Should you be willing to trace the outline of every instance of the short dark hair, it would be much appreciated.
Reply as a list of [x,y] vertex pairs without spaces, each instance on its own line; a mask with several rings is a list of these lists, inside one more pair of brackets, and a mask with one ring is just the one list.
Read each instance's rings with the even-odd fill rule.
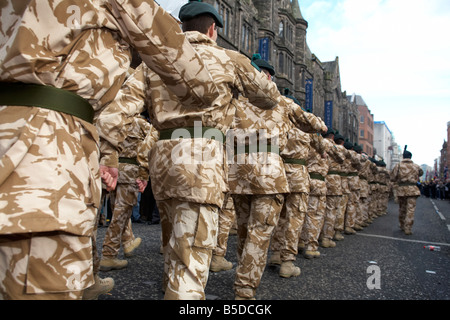
[[201,14],[191,19],[187,20],[182,23],[182,29],[184,32],[189,31],[197,31],[201,33],[206,34],[211,25],[216,22],[215,21],[214,19],[211,15],[207,14]]

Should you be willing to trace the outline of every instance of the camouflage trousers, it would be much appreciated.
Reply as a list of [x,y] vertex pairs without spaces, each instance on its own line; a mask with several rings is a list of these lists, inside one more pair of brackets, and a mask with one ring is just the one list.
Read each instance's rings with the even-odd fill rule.
[[359,211],[359,190],[354,190],[348,194],[348,201],[345,213],[345,227],[348,227],[353,228],[355,224],[356,218],[356,216]]
[[368,214],[370,219],[373,219],[377,217],[377,198],[378,192],[372,192],[369,196],[368,203],[369,201],[368,208]]
[[381,192],[379,195],[379,197],[377,205],[377,214],[380,215],[385,214],[387,213],[387,209],[389,198],[389,193],[385,192]]
[[318,242],[319,236],[323,227],[324,217],[326,209],[326,195],[313,195],[309,194],[307,214],[306,213],[305,222],[302,229],[299,242],[305,244],[305,250],[312,251],[317,250],[319,245]]
[[307,211],[308,201],[308,193],[291,193],[286,195],[284,205],[280,215],[280,218],[272,237],[271,250],[274,251],[280,252],[280,257],[282,261],[295,261],[298,250],[298,244],[300,233],[302,229]]
[[92,271],[92,246],[91,237],[82,237],[60,232],[50,232],[41,234],[0,235],[0,300],[46,300],[81,299],[83,289],[93,284]]
[[412,196],[410,197],[398,197],[399,209],[399,224],[401,229],[405,231],[411,231],[414,221],[414,212],[415,214],[417,196]]
[[360,197],[359,206],[359,213],[357,216],[357,223],[361,225],[361,224],[366,223],[369,218],[369,197]]
[[278,222],[284,201],[284,196],[281,194],[273,194],[267,195],[263,194],[261,195],[233,195],[236,213],[238,228],[238,242],[237,249],[238,263],[234,285],[235,295],[246,298],[250,298],[254,297],[267,262],[267,255],[272,233]]
[[136,184],[131,184],[119,183],[116,188],[115,192],[110,192],[110,197],[112,208],[112,218],[107,230],[103,244],[102,251],[103,256],[112,258],[117,257],[121,244],[125,246],[135,239],[131,229],[131,222],[132,208],[137,202],[139,190]]
[[338,217],[338,213],[340,209],[340,206],[342,202],[342,195],[326,195],[326,207],[324,221],[323,225],[321,238],[331,239],[334,237],[336,220]]
[[348,203],[349,194],[347,193],[343,193],[340,204],[339,208],[337,211],[337,216],[335,222],[335,231],[342,232],[344,231],[345,221],[345,214]]
[[157,205],[160,213],[162,232],[162,240],[164,260],[164,269],[163,288],[166,300],[205,300],[204,291],[208,278],[212,252],[217,243],[217,238],[219,207],[212,205],[170,199],[168,200],[158,200]]
[[236,214],[234,205],[233,198],[231,194],[227,194],[224,200],[224,204],[219,212],[217,244],[216,248],[213,250],[213,254],[218,256],[225,257],[227,251],[227,247],[230,230],[232,227],[236,219]]

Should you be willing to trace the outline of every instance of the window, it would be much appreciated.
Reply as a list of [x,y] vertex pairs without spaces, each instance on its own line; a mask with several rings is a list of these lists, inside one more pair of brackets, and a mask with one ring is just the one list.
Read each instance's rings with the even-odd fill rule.
[[216,0],[214,6],[218,12],[222,17],[223,21],[223,28],[219,28],[219,33],[224,36],[229,37],[231,36],[230,31],[230,26],[231,20],[230,22],[231,16],[231,9],[227,6],[221,3],[220,1]]
[[248,24],[244,22],[242,26],[242,33],[241,37],[242,43],[242,51],[244,51],[248,53],[251,51],[252,47],[252,28]]
[[279,53],[279,58],[278,69],[280,73],[280,74],[284,73],[284,53],[282,52]]
[[362,114],[360,117],[360,123],[364,123],[364,117]]
[[280,21],[279,28],[279,36],[282,38],[284,38],[284,22],[282,21]]
[[360,137],[363,138],[364,138],[364,130],[360,130]]

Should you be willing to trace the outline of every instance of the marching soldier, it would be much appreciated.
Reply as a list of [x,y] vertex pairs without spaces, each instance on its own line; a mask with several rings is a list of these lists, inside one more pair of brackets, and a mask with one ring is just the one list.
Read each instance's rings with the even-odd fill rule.
[[328,171],[325,178],[327,191],[326,198],[326,208],[322,232],[320,238],[321,240],[320,245],[323,247],[335,247],[336,243],[332,240],[335,234],[335,224],[339,208],[342,201],[342,185],[340,171],[341,166],[345,159],[345,154],[336,145],[334,140],[335,134],[333,130],[329,130],[324,137],[330,142],[332,146],[328,154]]
[[325,177],[328,171],[327,152],[330,148],[331,144],[320,135],[314,134],[310,134],[312,148],[310,148],[307,160],[307,167],[310,177],[310,190],[308,200],[308,205],[304,224],[300,234],[299,247],[303,249],[303,256],[308,259],[320,257],[320,253],[318,250],[318,239],[323,226],[324,215],[326,208],[326,186]]
[[102,258],[100,262],[100,270],[105,271],[116,269],[121,269],[127,266],[128,260],[119,260],[117,256],[122,243],[125,256],[129,256],[140,243],[142,238],[135,238],[130,227],[131,216],[133,207],[137,202],[139,192],[143,192],[147,185],[148,177],[148,153],[158,139],[159,135],[157,131],[145,118],[137,113],[128,129],[127,136],[122,145],[119,160],[119,174],[116,189],[110,192],[111,198],[111,204],[113,209],[112,218],[107,230],[103,244],[102,254]]
[[[93,275],[92,237],[101,195],[101,177],[110,190],[115,187],[117,176],[117,149],[111,145],[109,161],[99,166],[98,134],[94,123],[102,118],[103,113],[122,85],[130,62],[130,45],[137,50],[145,62],[155,70],[178,98],[189,106],[210,105],[218,96],[218,90],[204,64],[180,30],[173,18],[152,0],[47,1],[8,1],[1,4],[0,49],[2,57],[0,63],[0,202],[7,204],[0,213],[0,273],[4,276],[0,282],[0,298],[9,299],[80,299],[84,290],[101,280]],[[103,119],[104,131],[121,130],[121,127],[112,128],[108,119]]]
[[[160,133],[159,140],[151,150],[149,168],[152,187],[161,217],[162,239],[164,258],[164,270],[163,289],[165,293],[165,299],[205,299],[204,290],[207,282],[212,253],[216,245],[219,208],[223,207],[225,196],[228,190],[224,165],[224,136],[234,119],[236,102],[233,95],[234,91],[241,93],[259,107],[269,109],[275,106],[281,97],[275,85],[253,67],[248,58],[236,52],[219,47],[215,42],[218,27],[222,27],[222,19],[213,6],[203,2],[191,1],[182,7],[179,14],[183,30],[188,40],[200,55],[210,71],[219,89],[220,97],[213,103],[186,108],[155,72],[143,64],[137,67],[135,73],[126,81],[128,88],[122,89],[119,105],[131,112],[135,108],[140,111],[148,107],[151,122]],[[110,113],[117,126],[129,126],[127,114],[118,113]],[[104,138],[114,141],[122,138],[110,135]]]
[[348,185],[347,172],[347,166],[349,155],[348,150],[344,147],[345,139],[340,133],[336,133],[334,139],[337,148],[344,154],[346,158],[337,171],[341,178],[341,184],[342,194],[341,201],[337,214],[335,221],[335,232],[333,240],[340,241],[344,239],[344,236],[341,234],[344,232],[345,224],[345,214],[348,203],[349,196],[350,190]]
[[325,132],[326,128],[325,123],[319,118],[310,113],[304,113],[310,118],[309,123],[314,124],[315,129],[302,127],[303,131],[296,126],[292,126],[288,133],[286,146],[280,153],[283,159],[287,178],[289,185],[290,193],[285,195],[285,202],[281,212],[279,221],[273,235],[271,248],[273,253],[268,264],[275,265],[281,265],[279,273],[280,277],[289,277],[298,275],[300,269],[292,264],[296,259],[300,234],[303,226],[307,210],[308,202],[308,195],[310,191],[310,177],[307,168],[307,160],[311,146],[310,143],[310,134],[304,132],[319,131]]
[[408,147],[406,145],[403,154],[403,160],[394,167],[389,178],[395,183],[399,206],[399,219],[400,229],[407,235],[412,235],[412,228],[414,221],[414,215],[416,204],[416,200],[420,195],[420,191],[416,183],[423,174],[423,170],[411,160],[413,154],[405,149]]
[[[287,134],[293,126],[311,131],[321,131],[327,129],[322,120],[302,110],[300,106],[288,98],[283,96],[278,106],[271,110],[263,110],[256,108],[246,100],[241,98],[237,109],[235,122],[227,137],[227,141],[238,141],[227,146],[228,157],[231,161],[229,168],[229,187],[234,199],[238,228],[238,262],[234,286],[236,299],[253,299],[260,282],[266,264],[267,254],[272,233],[278,222],[283,205],[285,194],[290,192],[287,176],[283,160],[280,156],[280,150],[285,150],[287,142]],[[282,243],[283,260],[281,273],[287,277],[300,275],[300,269],[294,266],[295,255],[286,248],[287,244]],[[270,80],[275,73],[273,67],[256,54],[252,59],[254,65],[265,73]],[[286,224],[287,237],[293,232]]]
[[368,180],[370,173],[369,171],[371,162],[368,158],[366,153],[362,152],[362,148],[358,145],[357,151],[361,156],[362,160],[362,164],[361,169],[359,172],[360,184],[360,194],[359,213],[357,222],[360,226],[364,227],[368,226],[369,218],[369,201],[370,189]]
[[359,206],[360,188],[358,172],[361,167],[360,158],[358,154],[353,150],[353,145],[347,141],[343,145],[348,149],[348,153],[350,156],[347,163],[347,179],[350,192],[348,198],[348,202],[345,214],[345,223],[344,234],[354,234],[356,230],[361,230],[361,227],[355,223],[355,219],[358,211],[359,211]]
[[389,199],[390,189],[389,185],[390,183],[390,174],[388,170],[386,168],[386,163],[382,160],[380,160],[378,164],[379,164],[379,175],[380,173],[379,184],[380,192],[378,204],[378,214],[379,216],[387,214],[387,208]]

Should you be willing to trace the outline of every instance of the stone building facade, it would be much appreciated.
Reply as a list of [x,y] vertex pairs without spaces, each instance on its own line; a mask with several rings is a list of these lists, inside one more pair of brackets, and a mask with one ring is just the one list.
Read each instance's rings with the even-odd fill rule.
[[329,127],[337,130],[353,143],[359,143],[359,114],[358,107],[347,98],[347,94],[341,87],[338,56],[334,61],[322,62],[316,55],[311,52],[306,40],[308,23],[303,17],[297,0],[202,0],[213,5],[221,15],[224,21],[224,27],[219,32],[218,44],[226,48],[236,50],[251,58],[254,53],[260,53],[261,57],[273,65],[276,70],[275,81],[279,89],[283,94],[287,90],[300,101],[302,106],[306,109],[321,117]]

